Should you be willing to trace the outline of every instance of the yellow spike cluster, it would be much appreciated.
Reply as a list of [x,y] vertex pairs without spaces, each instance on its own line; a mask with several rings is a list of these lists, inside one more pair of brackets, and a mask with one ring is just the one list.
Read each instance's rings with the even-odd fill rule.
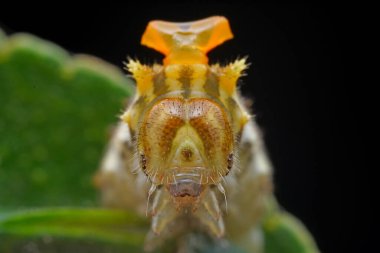
[[139,94],[141,94],[145,93],[151,88],[152,84],[152,80],[154,76],[154,70],[150,67],[146,65],[141,64],[138,60],[129,59],[128,63],[126,63],[126,70],[130,72],[133,76],[136,81],[137,85],[137,90]]
[[246,58],[241,58],[243,59],[238,59],[232,63],[231,63],[224,67],[216,67],[219,69],[217,70],[219,77],[219,85],[225,90],[228,95],[233,95],[236,89],[237,80],[244,74],[244,70],[246,70],[247,69],[249,64],[246,62]]

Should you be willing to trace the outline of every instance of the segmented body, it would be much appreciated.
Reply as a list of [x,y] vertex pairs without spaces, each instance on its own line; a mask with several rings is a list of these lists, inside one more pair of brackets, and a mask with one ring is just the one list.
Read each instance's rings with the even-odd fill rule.
[[147,237],[147,249],[154,249],[167,238],[183,235],[189,232],[197,231],[208,234],[214,238],[226,238],[237,243],[242,247],[259,253],[262,246],[262,240],[260,234],[260,221],[265,210],[266,203],[272,196],[271,166],[265,152],[260,132],[236,87],[236,82],[247,66],[243,58],[225,66],[208,65],[205,53],[215,46],[232,37],[225,19],[221,17],[214,17],[202,21],[176,24],[164,22],[152,23],[143,38],[143,43],[164,53],[166,57],[163,65],[146,66],[132,60],[126,66],[137,82],[136,94],[128,107],[114,133],[97,178],[101,191],[104,205],[132,209],[151,217],[151,232]]

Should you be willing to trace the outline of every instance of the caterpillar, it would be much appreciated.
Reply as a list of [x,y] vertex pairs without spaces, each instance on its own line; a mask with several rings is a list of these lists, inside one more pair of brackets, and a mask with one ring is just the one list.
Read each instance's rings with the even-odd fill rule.
[[264,252],[261,222],[273,200],[272,166],[266,153],[261,132],[244,101],[237,86],[238,80],[243,76],[248,65],[246,58],[238,59],[226,65],[214,64],[209,65],[207,54],[212,49],[233,37],[228,20],[220,15],[192,22],[177,23],[162,21],[150,21],[142,37],[141,44],[160,52],[165,56],[162,64],[146,65],[137,60],[129,59],[125,66],[136,82],[136,93],[123,114],[111,140],[97,176],[102,195],[102,200],[105,206],[131,209],[151,218],[151,229],[147,236],[145,248],[149,250],[156,250],[167,238],[180,238],[189,233],[203,233],[215,240],[228,239],[249,252]]

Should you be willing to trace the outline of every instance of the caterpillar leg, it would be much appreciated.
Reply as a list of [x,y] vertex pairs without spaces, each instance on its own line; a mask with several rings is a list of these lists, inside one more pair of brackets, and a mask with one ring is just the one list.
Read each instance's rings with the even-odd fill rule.
[[169,197],[164,195],[168,195],[167,191],[163,189],[159,189],[153,203],[152,210],[152,231],[157,235],[161,234],[164,230],[173,220],[177,218],[178,214],[178,213],[175,208],[173,208],[172,204]]
[[222,213],[219,206],[214,190],[209,190],[204,194],[206,194],[201,205],[194,214],[199,220],[212,234],[218,238],[222,237],[225,233],[225,227],[224,222],[222,218]]

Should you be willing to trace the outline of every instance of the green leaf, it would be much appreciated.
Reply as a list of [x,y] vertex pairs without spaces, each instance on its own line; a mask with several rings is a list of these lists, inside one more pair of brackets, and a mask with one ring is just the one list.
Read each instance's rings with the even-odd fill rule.
[[[45,208],[43,209],[28,210],[10,213],[0,216],[0,252],[29,252],[28,248],[32,247],[39,252],[142,252],[145,237],[150,227],[148,220],[133,213],[123,210],[92,209],[76,208]],[[245,253],[237,247],[233,245],[222,245],[214,243],[201,234],[192,234],[187,238],[191,246],[192,252],[205,253]],[[162,252],[173,252],[173,246],[177,244],[172,242],[164,245],[157,253]]]
[[99,209],[61,208],[54,209],[41,209],[25,211],[13,213],[0,217],[0,252],[29,252],[25,249],[29,246],[37,248],[42,252],[106,252],[112,250],[112,252],[141,252],[144,239],[149,227],[147,219],[138,216],[130,212],[113,210]]
[[267,216],[263,225],[265,241],[265,253],[319,253],[318,249],[312,237],[304,225],[298,220],[294,217],[288,213],[282,211],[274,212]]
[[96,202],[96,191],[92,184],[92,176],[98,167],[107,139],[107,133],[112,123],[117,122],[117,117],[124,107],[125,99],[133,93],[132,82],[117,69],[101,60],[88,56],[70,56],[65,50],[51,43],[28,34],[17,34],[7,38],[0,32],[0,174],[0,184],[3,189],[0,193],[0,210],[23,206],[65,206],[69,205],[94,206]]

